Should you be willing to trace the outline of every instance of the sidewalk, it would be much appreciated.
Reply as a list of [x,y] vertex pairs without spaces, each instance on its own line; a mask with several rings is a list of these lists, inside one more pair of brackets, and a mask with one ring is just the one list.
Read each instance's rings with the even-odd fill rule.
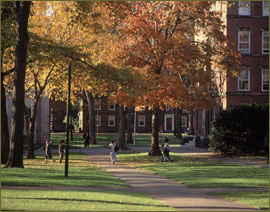
[[[141,192],[145,193],[162,202],[169,206],[173,207],[181,211],[258,211],[260,210],[239,204],[235,202],[223,199],[218,197],[210,196],[208,192],[213,192],[214,189],[192,189],[182,184],[174,182],[174,181],[154,175],[150,172],[136,169],[137,168],[127,167],[120,163],[117,163],[114,165],[111,164],[108,151],[106,148],[93,148],[85,150],[86,155],[87,159],[101,168],[131,185],[135,192]],[[239,189],[236,191],[240,191],[243,189]],[[223,189],[219,189],[218,192]],[[139,150],[134,148],[134,150]],[[142,147],[140,149],[142,152]]]

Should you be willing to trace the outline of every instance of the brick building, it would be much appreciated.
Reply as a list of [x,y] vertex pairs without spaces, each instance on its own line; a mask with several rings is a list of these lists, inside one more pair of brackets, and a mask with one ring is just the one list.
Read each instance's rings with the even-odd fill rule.
[[[105,97],[100,98],[94,98],[94,105],[96,117],[96,132],[101,133],[117,133],[119,125],[119,105],[109,100]],[[136,120],[136,133],[150,133],[151,131],[152,115],[152,111],[145,107],[140,111],[136,111],[132,118],[134,126],[134,120]],[[160,119],[161,127],[164,132],[174,132],[176,124],[176,119],[175,110],[167,105],[162,112],[161,110]],[[88,131],[88,106],[82,101],[80,106],[79,119],[79,128],[83,131]],[[182,124],[182,130],[184,131],[189,125],[189,114],[185,111],[184,111],[181,118]]]
[[[194,111],[194,124],[195,134],[203,136],[206,135],[205,128],[206,120],[212,121],[215,119],[215,115],[222,109],[226,109],[230,105],[255,102],[258,103],[269,103],[269,1],[240,1],[233,3],[229,8],[227,2],[216,2],[216,10],[218,11],[222,10],[222,15],[223,19],[226,24],[226,35],[238,45],[233,50],[238,51],[242,54],[241,65],[242,69],[238,77],[226,78],[223,86],[224,94],[225,94],[222,98],[221,104],[215,102],[215,106],[208,111],[204,110],[198,110]],[[216,96],[213,97],[214,101],[216,97],[220,94],[217,92]]]
[[66,115],[66,102],[60,101],[56,101],[52,99],[50,99],[50,130],[54,132],[62,132],[66,130],[66,124],[64,123],[63,122]]

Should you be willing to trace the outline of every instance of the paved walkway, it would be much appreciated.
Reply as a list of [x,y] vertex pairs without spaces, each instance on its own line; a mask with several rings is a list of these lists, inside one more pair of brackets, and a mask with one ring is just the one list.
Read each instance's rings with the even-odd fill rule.
[[[107,148],[91,148],[82,150],[86,153],[88,160],[97,165],[102,169],[128,183],[132,186],[134,192],[143,192],[164,203],[181,211],[258,211],[260,210],[239,204],[238,203],[209,195],[210,192],[228,191],[228,189],[191,189],[184,185],[165,178],[154,175],[150,172],[136,169],[136,168],[126,166],[120,163],[113,165],[110,162]],[[183,149],[178,151],[186,151],[186,153],[203,156],[208,154],[208,158],[210,153],[193,148],[187,151]],[[144,148],[133,148],[133,151],[144,151]],[[234,189],[230,191],[243,191],[247,189]],[[178,152],[174,149],[172,149],[173,152]]]

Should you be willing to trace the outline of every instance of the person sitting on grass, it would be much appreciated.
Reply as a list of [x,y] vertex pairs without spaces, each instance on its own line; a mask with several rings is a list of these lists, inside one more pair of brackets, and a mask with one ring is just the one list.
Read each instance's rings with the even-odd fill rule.
[[169,151],[170,153],[169,146],[168,142],[169,140],[167,136],[164,141],[164,144],[162,145],[163,151],[163,155],[161,160],[163,161],[161,162],[167,162],[169,160],[170,162],[174,162],[173,161],[170,156]]
[[51,147],[52,141],[48,139],[47,139],[44,146],[39,149],[40,150],[45,149],[45,163],[49,162],[48,161],[48,159],[51,159],[54,163],[55,161],[55,159],[53,159],[51,151]]

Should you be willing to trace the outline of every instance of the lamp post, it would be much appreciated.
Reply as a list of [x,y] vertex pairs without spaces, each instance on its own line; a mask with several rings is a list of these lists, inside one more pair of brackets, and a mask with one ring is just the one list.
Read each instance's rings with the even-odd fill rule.
[[70,93],[71,77],[71,60],[69,64],[68,75],[68,84],[67,101],[67,114],[66,131],[66,147],[65,164],[65,177],[68,177],[68,167],[69,151],[69,126],[70,128],[69,124],[70,108]]

